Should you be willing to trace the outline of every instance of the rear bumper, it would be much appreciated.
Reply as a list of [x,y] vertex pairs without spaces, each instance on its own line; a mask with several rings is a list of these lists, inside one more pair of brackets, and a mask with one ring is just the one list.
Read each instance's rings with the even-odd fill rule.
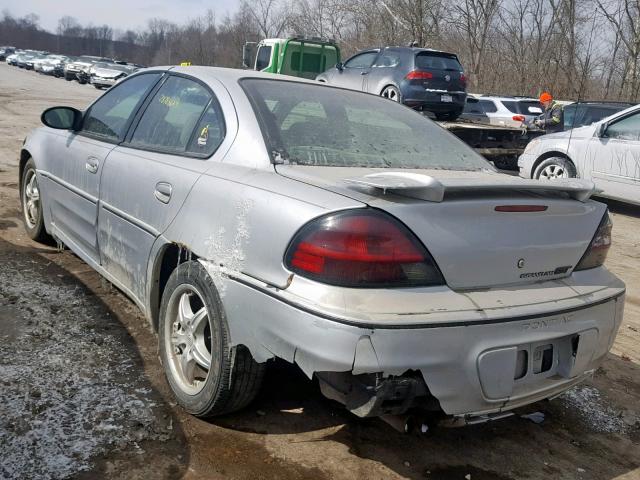
[[[401,89],[404,103],[409,106],[414,107],[425,107],[434,112],[449,112],[455,110],[463,110],[467,94],[465,92],[437,90],[430,90],[420,86],[404,85]],[[451,96],[451,101],[443,101],[443,96],[446,99]]]
[[309,377],[326,372],[347,372],[352,375],[377,374],[382,378],[394,378],[418,371],[430,392],[447,415],[475,416],[501,412],[557,395],[589,376],[600,364],[611,347],[622,319],[624,304],[624,285],[611,275],[611,286],[581,297],[579,306],[548,311],[540,307],[537,314],[531,307],[506,309],[514,314],[494,319],[487,310],[471,321],[438,322],[435,318],[430,324],[382,325],[361,324],[332,318],[291,302],[278,290],[238,278],[224,280],[221,288],[233,343],[246,345],[259,363],[276,356],[297,364]]

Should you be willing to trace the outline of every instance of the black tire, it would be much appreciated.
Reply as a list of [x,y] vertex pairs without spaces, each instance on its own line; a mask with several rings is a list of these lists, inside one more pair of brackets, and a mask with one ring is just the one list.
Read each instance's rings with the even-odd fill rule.
[[[43,206],[37,183],[36,168],[33,159],[29,159],[25,165],[22,176],[20,188],[20,195],[23,219],[25,230],[29,237],[35,241],[48,244],[52,243],[52,237],[47,233],[44,225]],[[29,202],[27,188],[32,180],[36,181],[35,185],[38,191],[38,197],[39,199],[35,208],[28,208]],[[28,190],[33,192],[33,183]]]
[[457,109],[452,111],[435,113],[435,116],[437,120],[442,121],[455,121],[462,113],[462,109]]
[[[188,412],[199,417],[218,416],[244,408],[254,399],[260,388],[265,373],[265,364],[256,363],[247,348],[243,346],[231,348],[229,344],[229,331],[223,306],[213,281],[203,266],[197,260],[180,264],[172,273],[163,293],[159,319],[159,352],[167,380],[179,404]],[[200,296],[208,313],[209,343],[208,347],[211,354],[211,365],[201,390],[194,394],[187,393],[180,386],[181,381],[172,370],[171,365],[173,352],[168,351],[166,335],[172,335],[168,326],[174,321],[166,315],[172,315],[174,293],[186,287],[195,289]]]
[[64,77],[66,81],[72,81],[73,79],[74,78],[68,75],[65,75]]
[[392,85],[388,85],[382,90],[380,94],[381,96],[390,100],[398,103],[402,103],[402,96],[400,90],[396,87]]
[[94,88],[99,89],[97,90],[101,90],[104,88],[100,85],[94,84]]
[[536,168],[534,172],[533,178],[536,179],[571,178],[577,178],[577,172],[575,166],[572,161],[564,157],[552,157],[542,161]]

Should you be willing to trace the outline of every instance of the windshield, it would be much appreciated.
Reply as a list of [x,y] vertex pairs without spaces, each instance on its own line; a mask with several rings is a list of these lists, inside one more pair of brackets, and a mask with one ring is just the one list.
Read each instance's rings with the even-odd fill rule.
[[276,80],[247,79],[240,82],[252,104],[273,159],[277,163],[285,163],[315,166],[471,170],[493,169],[487,162],[459,139],[420,114],[404,106],[376,96],[332,87]]

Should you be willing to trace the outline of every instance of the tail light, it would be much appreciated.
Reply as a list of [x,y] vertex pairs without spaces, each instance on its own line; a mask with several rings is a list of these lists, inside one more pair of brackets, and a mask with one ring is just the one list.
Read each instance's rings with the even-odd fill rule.
[[604,262],[608,253],[611,243],[611,239],[612,223],[610,219],[608,211],[607,210],[587,250],[574,270],[585,270],[601,266]]
[[462,85],[466,86],[467,80],[466,76],[462,73],[460,75],[460,81],[462,84]]
[[410,72],[404,77],[408,80],[417,80],[432,79],[433,77],[433,73],[425,71],[421,71],[415,70]]
[[515,115],[511,118],[515,121],[523,122],[525,121],[525,117],[522,115]]
[[285,255],[286,266],[292,271],[310,279],[327,284],[349,287],[412,287],[444,284],[442,276],[432,257],[416,237],[403,224],[381,211],[370,209],[357,209],[330,214],[314,220],[306,225],[295,235]]

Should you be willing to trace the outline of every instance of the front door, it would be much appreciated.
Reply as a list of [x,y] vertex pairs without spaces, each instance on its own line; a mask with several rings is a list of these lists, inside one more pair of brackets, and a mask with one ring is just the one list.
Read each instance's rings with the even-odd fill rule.
[[378,51],[367,51],[356,55],[352,57],[343,65],[343,69],[334,75],[336,85],[355,90],[364,90],[366,76],[370,74],[372,66],[379,53]]
[[589,149],[586,159],[584,176],[593,180],[596,186],[604,190],[605,195],[640,204],[640,110],[611,121],[599,137],[593,137],[589,143]]
[[109,156],[102,174],[99,217],[99,241],[102,265],[116,283],[142,302],[146,290],[146,276],[149,257],[154,242],[168,227],[179,211],[193,185],[210,164],[206,161],[217,149],[225,135],[225,125],[218,102],[209,88],[191,79],[172,74],[144,107],[144,112],[124,143],[116,148]]
[[51,156],[58,160],[51,163],[48,175],[51,182],[51,199],[50,204],[53,234],[56,236],[87,261],[95,264],[99,262],[99,252],[97,238],[97,216],[100,182],[104,164],[107,157],[124,135],[128,121],[141,101],[159,77],[159,74],[146,74],[127,81],[107,92],[90,107],[84,116],[82,129],[78,132],[67,132],[57,135],[51,147]]

